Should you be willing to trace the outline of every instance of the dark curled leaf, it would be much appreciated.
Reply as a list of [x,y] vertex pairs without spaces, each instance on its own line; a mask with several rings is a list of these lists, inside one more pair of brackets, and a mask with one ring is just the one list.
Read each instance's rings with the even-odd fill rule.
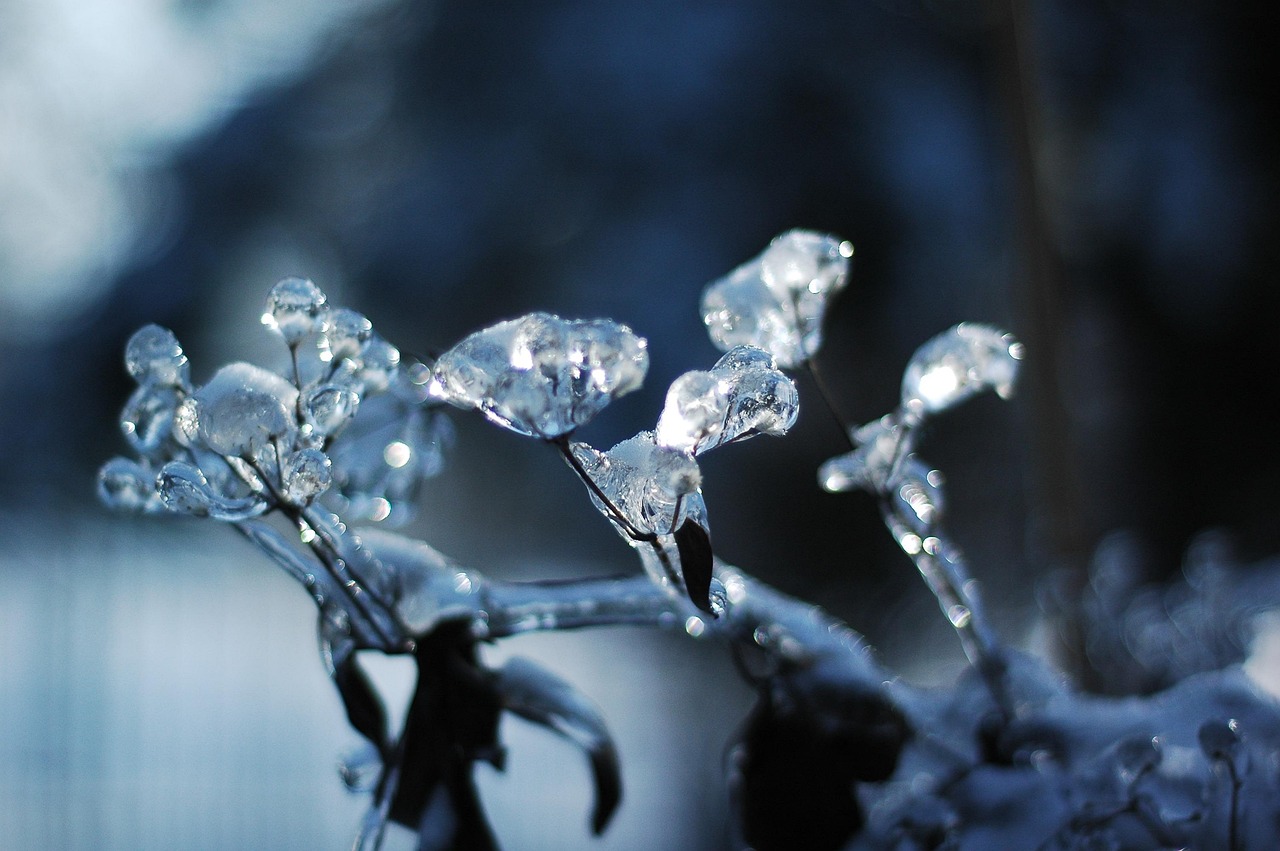
[[731,787],[744,841],[759,851],[799,848],[814,851],[841,849],[862,825],[865,818],[855,790],[860,783],[879,783],[891,777],[911,732],[905,717],[884,696],[841,678],[829,676],[819,668],[806,668],[775,675],[761,687],[760,697],[733,752]]
[[592,830],[597,835],[603,832],[621,800],[621,779],[617,752],[603,718],[594,705],[568,683],[527,659],[513,658],[497,674],[496,683],[505,707],[519,716],[550,729],[574,743],[586,753],[591,768],[595,792],[595,801],[591,821]]
[[705,612],[713,614],[709,598],[709,593],[713,570],[713,553],[708,531],[692,519],[686,518],[674,535],[681,564],[681,573],[690,599],[697,608]]
[[474,640],[466,624],[447,623],[419,640],[415,651],[418,679],[397,758],[400,770],[390,809],[390,819],[420,832],[420,848],[491,849],[498,847],[489,827],[472,777],[473,763],[481,759],[501,769],[504,755],[496,737],[501,708],[492,673],[480,666]]
[[371,742],[382,755],[386,753],[388,745],[387,717],[384,705],[366,674],[357,662],[355,654],[348,654],[344,658],[334,660],[333,679],[344,705],[349,720],[353,728]]

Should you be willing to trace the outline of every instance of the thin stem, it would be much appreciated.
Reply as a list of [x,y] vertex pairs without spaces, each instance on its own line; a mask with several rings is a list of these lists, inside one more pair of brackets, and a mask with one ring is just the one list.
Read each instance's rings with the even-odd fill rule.
[[813,358],[804,360],[803,365],[813,382],[820,398],[823,400],[824,406],[838,426],[840,432],[848,444],[851,450],[856,450],[857,446],[852,436],[852,431],[835,406],[833,397],[827,385],[819,372]]
[[559,451],[564,459],[579,478],[605,507],[607,512],[615,522],[622,527],[633,540],[656,543],[659,536],[655,533],[641,531],[624,516],[621,511],[603,491],[578,460],[570,448],[567,434],[550,441]]
[[937,600],[944,615],[956,630],[966,657],[978,670],[997,707],[1007,721],[1013,718],[1012,702],[1009,696],[1005,674],[1006,663],[998,643],[989,631],[979,596],[971,584],[968,572],[958,551],[936,530],[922,538],[900,520],[887,492],[881,495],[882,516],[897,542],[912,559],[921,575]]

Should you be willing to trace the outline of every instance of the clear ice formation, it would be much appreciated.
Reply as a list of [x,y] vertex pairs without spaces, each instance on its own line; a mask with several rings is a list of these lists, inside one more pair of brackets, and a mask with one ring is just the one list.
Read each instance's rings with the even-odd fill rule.
[[907,416],[914,418],[927,416],[950,408],[987,389],[992,389],[1002,398],[1008,398],[1012,392],[1024,347],[1011,335],[989,325],[970,323],[961,323],[936,336],[917,349],[904,372],[901,399],[902,409]]
[[312,281],[289,277],[271,289],[262,321],[280,334],[292,353],[287,376],[244,362],[222,367],[202,387],[191,386],[188,361],[176,337],[168,330],[151,324],[137,331],[126,346],[125,367],[139,385],[121,413],[121,429],[140,460],[114,459],[99,472],[99,493],[112,507],[141,512],[171,511],[237,522],[276,507],[305,508],[323,498],[342,508],[349,520],[404,520],[421,479],[439,471],[448,424],[429,404],[426,388],[431,372],[419,363],[402,363],[399,351],[377,335],[366,317],[354,311],[329,305],[323,292]]
[[620,534],[634,545],[641,545],[634,532],[649,536],[672,535],[690,513],[706,515],[700,492],[701,474],[697,462],[690,453],[658,444],[653,432],[644,431],[603,453],[582,442],[572,442],[570,450],[586,474],[608,500],[608,505],[593,491],[591,495],[596,507],[613,521]]
[[834,236],[803,230],[793,230],[777,236],[760,255],[707,286],[702,295],[702,314],[711,338],[725,352],[739,345],[751,345],[769,352],[782,368],[794,368],[814,356],[822,342],[822,323],[829,300],[846,286],[853,246]]
[[793,425],[798,415],[798,392],[793,381],[777,369],[774,358],[762,349],[744,345],[735,347],[722,357],[710,371],[694,371],[683,374],[670,386],[656,430],[656,440],[659,445],[681,450],[696,455],[724,444],[759,434],[781,436]]
[[976,585],[970,580],[963,559],[940,529],[943,509],[941,473],[926,466],[913,452],[920,426],[932,415],[946,410],[989,388],[1006,398],[1012,390],[1023,348],[1012,336],[990,326],[965,323],[953,327],[929,340],[914,353],[903,375],[901,403],[896,410],[851,432],[853,451],[829,460],[819,468],[819,482],[829,493],[861,488],[880,497],[884,522],[903,551],[911,557],[947,617],[957,631],[967,656],[980,671],[994,701],[1007,714],[1011,712],[997,645],[984,620]]
[[470,335],[437,359],[430,387],[431,395],[459,407],[479,409],[489,420],[520,434],[551,440],[566,435],[588,422],[614,399],[641,387],[648,367],[647,342],[625,326],[608,320],[566,320],[548,313],[532,313],[514,320],[505,321]]

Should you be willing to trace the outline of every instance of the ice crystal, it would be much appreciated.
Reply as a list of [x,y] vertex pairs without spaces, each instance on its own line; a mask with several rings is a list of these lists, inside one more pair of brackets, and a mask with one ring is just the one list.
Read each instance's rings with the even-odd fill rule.
[[277,439],[288,436],[296,427],[295,412],[298,392],[295,386],[277,374],[247,363],[236,363],[221,368],[209,382],[194,393],[197,432],[205,445],[218,454],[237,457],[257,454]]
[[775,238],[759,256],[745,263],[726,276],[707,285],[702,298],[702,314],[713,341],[724,351],[745,343],[768,351],[784,369],[794,367],[811,358],[822,344],[822,320],[830,299],[846,286],[852,245],[833,236],[794,229]]
[[625,326],[606,320],[565,320],[547,313],[534,313],[475,332],[441,356],[436,363],[430,393],[458,407],[479,409],[492,421],[518,433],[550,440],[563,436],[589,421],[614,399],[640,387],[648,367],[647,343]]
[[758,434],[782,435],[793,425],[798,414],[798,393],[793,382],[777,369],[773,358],[762,349],[739,345],[723,356],[711,370],[685,373],[670,386],[656,430],[657,442],[662,445],[698,454],[721,445]]

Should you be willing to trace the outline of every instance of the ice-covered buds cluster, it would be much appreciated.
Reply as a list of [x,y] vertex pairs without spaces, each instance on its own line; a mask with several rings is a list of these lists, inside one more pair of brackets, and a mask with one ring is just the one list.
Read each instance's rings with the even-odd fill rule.
[[828,461],[819,470],[819,481],[827,491],[837,492],[860,488],[881,494],[907,486],[913,512],[918,516],[938,510],[932,501],[941,477],[917,461],[912,454],[918,427],[933,415],[949,409],[986,390],[993,390],[1004,399],[1011,395],[1024,347],[1011,335],[987,324],[961,323],[935,336],[916,350],[904,372],[899,406],[894,412],[852,431],[856,450]]
[[830,299],[846,286],[854,246],[833,236],[804,230],[791,230],[776,237],[760,255],[707,286],[702,297],[702,315],[713,342],[725,352],[739,345],[751,345],[769,352],[781,368],[794,368],[814,356],[822,342],[822,322]]
[[[292,277],[278,283],[269,294],[264,322],[282,335],[292,354],[288,377],[252,364],[235,362],[218,370],[203,386],[192,388],[186,357],[172,332],[151,324],[135,333],[126,347],[126,366],[139,385],[122,414],[122,427],[139,460],[114,458],[100,472],[100,492],[112,507],[146,511],[163,510],[230,521],[244,520],[279,506],[306,507],[337,484],[350,499],[371,486],[389,508],[385,493],[395,489],[392,476],[382,475],[371,485],[366,455],[382,454],[384,473],[408,467],[405,475],[435,472],[440,443],[418,423],[416,444],[397,435],[378,437],[373,448],[358,434],[343,448],[333,442],[353,421],[364,400],[394,388],[400,406],[420,407],[425,398],[426,369],[415,372],[401,365],[399,351],[375,334],[367,318],[353,311],[328,306],[324,293],[310,281]],[[335,465],[329,453],[339,448],[350,463]],[[389,514],[373,505],[372,520]]]
[[732,349],[710,370],[684,373],[671,384],[656,431],[644,431],[604,452],[577,441],[570,446],[574,458],[595,489],[590,493],[597,507],[641,554],[642,562],[654,580],[674,593],[685,592],[696,606],[711,613],[716,608],[709,597],[712,569],[709,524],[701,490],[701,471],[695,456],[715,447],[759,434],[782,435],[794,424],[798,411],[798,393],[792,380],[778,370],[769,353],[746,345]]
[[430,386],[432,396],[459,407],[477,409],[495,423],[523,435],[552,440],[563,437],[592,419],[613,400],[640,387],[648,369],[647,342],[625,326],[608,320],[566,320],[548,313],[534,313],[475,332],[442,355],[436,362]]

